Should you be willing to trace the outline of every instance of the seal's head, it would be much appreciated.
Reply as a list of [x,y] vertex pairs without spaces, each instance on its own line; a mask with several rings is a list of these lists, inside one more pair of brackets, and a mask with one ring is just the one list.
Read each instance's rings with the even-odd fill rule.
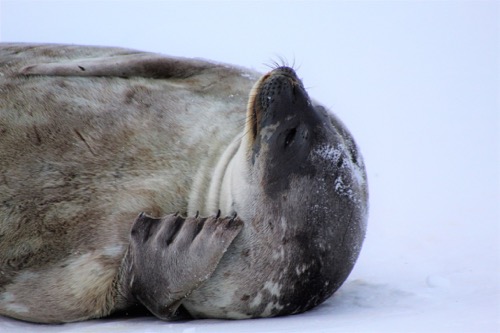
[[350,134],[341,122],[321,106],[311,100],[293,69],[286,67],[279,67],[262,77],[254,86],[248,105],[246,131],[238,151],[229,165],[224,178],[220,201],[223,214],[237,213],[244,223],[244,228],[224,257],[213,275],[183,303],[194,316],[228,317],[233,318],[271,316],[302,312],[324,301],[342,284],[350,272],[358,256],[365,234],[367,211],[367,193],[366,176],[362,159]]

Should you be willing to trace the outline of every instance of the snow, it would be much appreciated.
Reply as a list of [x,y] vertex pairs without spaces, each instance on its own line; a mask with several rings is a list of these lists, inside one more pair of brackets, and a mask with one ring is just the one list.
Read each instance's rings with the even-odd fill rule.
[[283,57],[294,63],[311,96],[332,109],[352,132],[363,152],[370,186],[370,215],[367,238],[356,266],[348,280],[335,296],[317,308],[304,314],[279,318],[235,321],[203,320],[169,323],[153,318],[116,318],[53,326],[30,324],[0,317],[0,332],[198,332],[500,332],[500,92],[500,4],[495,1],[390,2],[368,1],[344,2],[309,1],[229,2],[165,2],[3,1],[0,6],[0,41],[11,41],[114,45],[174,55],[205,58],[267,71],[274,58]]

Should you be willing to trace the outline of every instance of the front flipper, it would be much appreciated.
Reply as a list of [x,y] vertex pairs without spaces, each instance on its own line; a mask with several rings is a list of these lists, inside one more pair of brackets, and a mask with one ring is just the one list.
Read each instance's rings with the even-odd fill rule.
[[205,218],[196,217],[184,218],[176,214],[159,219],[152,218],[141,213],[135,222],[131,232],[131,243],[127,254],[129,287],[132,295],[158,317],[164,320],[173,319],[178,308],[184,299],[214,272],[221,258],[240,231],[243,225],[242,221],[235,217],[229,217],[221,218],[217,216]]
[[40,63],[22,67],[19,74],[29,75],[67,76],[106,77],[139,77],[159,79],[178,78],[186,78],[199,73],[207,69],[216,67],[219,65],[205,61],[194,59],[172,57],[168,57],[152,53],[140,53],[90,58],[75,59],[51,63]]

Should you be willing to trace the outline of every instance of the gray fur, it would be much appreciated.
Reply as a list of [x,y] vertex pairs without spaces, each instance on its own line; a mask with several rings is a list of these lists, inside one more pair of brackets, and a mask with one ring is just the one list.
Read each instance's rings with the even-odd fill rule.
[[[341,285],[355,264],[365,233],[368,204],[366,177],[362,158],[349,132],[337,118],[310,99],[292,69],[281,67],[263,76],[237,67],[191,59],[175,58],[123,49],[57,45],[1,44],[0,55],[0,314],[24,320],[40,322],[66,322],[102,317],[140,302],[161,319],[172,319],[180,305],[193,317],[240,318],[275,316],[305,311],[325,300]],[[238,219],[214,216],[220,208],[223,217],[238,214]],[[191,217],[182,219],[175,211]]]

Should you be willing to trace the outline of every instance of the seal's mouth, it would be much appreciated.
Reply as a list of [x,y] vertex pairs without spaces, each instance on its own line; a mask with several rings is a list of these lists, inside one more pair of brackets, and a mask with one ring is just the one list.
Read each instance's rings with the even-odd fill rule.
[[[248,108],[249,116],[248,114],[249,127],[255,141],[262,128],[268,124],[275,123],[285,116],[282,112],[273,112],[273,107],[284,102],[294,103],[297,97],[304,96],[308,99],[307,95],[301,81],[297,76],[294,70],[289,67],[283,66],[277,68],[266,74],[256,83],[251,93]],[[303,93],[297,94],[298,90]]]

